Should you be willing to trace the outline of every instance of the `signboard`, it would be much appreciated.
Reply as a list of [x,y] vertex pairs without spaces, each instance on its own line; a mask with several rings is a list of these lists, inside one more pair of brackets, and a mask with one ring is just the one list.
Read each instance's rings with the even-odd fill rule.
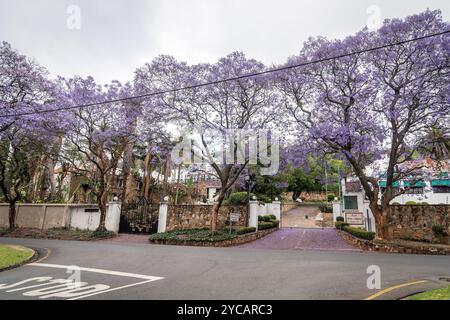
[[238,222],[240,218],[241,214],[240,216],[240,213],[230,213],[230,221],[234,222]]
[[346,218],[346,222],[351,225],[363,225],[363,215],[361,212],[357,212],[351,213],[346,212],[345,214]]

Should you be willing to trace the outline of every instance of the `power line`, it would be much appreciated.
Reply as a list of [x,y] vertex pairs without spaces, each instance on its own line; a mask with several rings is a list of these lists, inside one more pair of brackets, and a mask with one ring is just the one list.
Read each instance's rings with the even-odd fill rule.
[[334,56],[286,66],[271,69],[259,72],[213,81],[172,89],[165,90],[122,98],[116,99],[106,100],[99,102],[52,109],[33,111],[16,114],[12,114],[0,115],[0,118],[11,117],[16,117],[62,111],[85,108],[104,104],[121,102],[133,100],[171,93],[192,89],[239,80],[258,76],[287,70],[306,66],[338,59],[355,55],[374,51],[421,40],[450,33],[450,29],[442,32],[427,35],[410,39],[388,44],[350,52]]

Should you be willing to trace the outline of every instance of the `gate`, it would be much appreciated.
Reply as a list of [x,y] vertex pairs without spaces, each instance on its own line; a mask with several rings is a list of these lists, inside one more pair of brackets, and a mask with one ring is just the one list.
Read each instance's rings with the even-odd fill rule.
[[151,234],[157,232],[158,224],[159,208],[159,204],[153,204],[149,203],[147,199],[143,197],[140,197],[133,202],[126,204],[122,205],[119,230],[120,233],[138,233]]

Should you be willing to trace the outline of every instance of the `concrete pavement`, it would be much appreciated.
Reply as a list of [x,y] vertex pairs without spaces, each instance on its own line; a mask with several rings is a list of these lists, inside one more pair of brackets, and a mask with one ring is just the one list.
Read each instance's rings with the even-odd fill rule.
[[320,212],[318,205],[301,205],[296,208],[290,210],[282,214],[281,219],[281,227],[286,228],[292,228],[296,227],[297,228],[301,227],[306,228],[319,228],[315,223],[315,219],[316,215]]
[[[14,243],[34,247],[48,248],[51,252],[47,258],[34,264],[0,273],[0,299],[223,299],[362,299],[374,294],[378,290],[369,290],[366,286],[368,265],[380,266],[382,290],[396,284],[422,279],[450,276],[450,257],[346,252],[254,249],[250,248],[209,248],[168,246],[134,243],[88,242],[1,238],[0,243]],[[80,280],[93,292],[89,295],[75,289],[58,296],[59,286],[64,279],[76,275],[76,268],[66,269],[74,265],[79,267]]]

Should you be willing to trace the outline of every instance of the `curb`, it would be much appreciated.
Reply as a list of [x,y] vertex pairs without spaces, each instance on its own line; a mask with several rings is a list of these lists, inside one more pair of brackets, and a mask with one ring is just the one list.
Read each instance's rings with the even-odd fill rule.
[[421,279],[391,286],[381,290],[370,296],[365,298],[364,300],[406,300],[407,298],[416,294],[435,289],[446,288],[449,284],[448,280],[441,280],[441,278],[437,278],[429,279]]

